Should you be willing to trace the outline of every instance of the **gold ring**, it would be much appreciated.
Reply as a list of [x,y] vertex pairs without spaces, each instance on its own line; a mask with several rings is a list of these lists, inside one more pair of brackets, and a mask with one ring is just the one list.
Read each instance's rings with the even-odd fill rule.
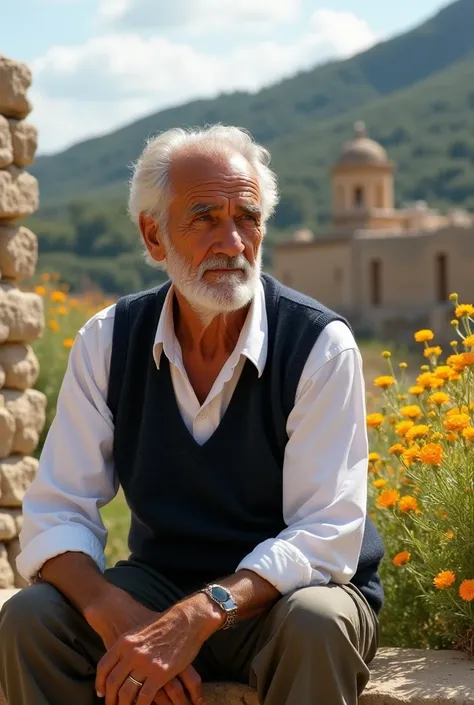
[[133,683],[141,688],[143,685],[143,683],[137,680],[130,675],[128,677]]

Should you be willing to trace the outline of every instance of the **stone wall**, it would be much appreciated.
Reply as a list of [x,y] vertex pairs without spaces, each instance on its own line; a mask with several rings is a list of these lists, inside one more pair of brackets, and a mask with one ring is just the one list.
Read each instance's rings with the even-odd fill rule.
[[40,433],[44,425],[46,400],[43,394],[33,388],[39,373],[38,362],[30,343],[42,335],[44,324],[42,297],[32,293],[22,292],[19,288],[20,282],[34,274],[37,262],[38,246],[36,236],[18,221],[37,210],[39,198],[37,180],[25,169],[33,162],[37,144],[37,130],[25,120],[31,109],[27,94],[31,81],[31,73],[25,65],[0,55],[0,588],[21,587],[25,583],[15,570],[15,560],[19,550],[18,536],[22,521],[21,507],[24,494],[36,472],[38,461],[31,456],[38,443]]

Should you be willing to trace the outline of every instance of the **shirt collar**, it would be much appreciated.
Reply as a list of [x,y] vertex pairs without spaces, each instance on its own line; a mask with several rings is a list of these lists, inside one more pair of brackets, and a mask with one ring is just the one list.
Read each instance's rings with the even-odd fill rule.
[[[266,362],[268,345],[268,325],[264,289],[260,280],[233,354],[247,357],[257,369],[259,377],[263,374]],[[172,364],[182,367],[182,358],[180,345],[175,335],[173,317],[173,309],[174,289],[170,286],[161,312],[154,340],[153,354],[156,365],[159,370],[161,357],[163,352]]]

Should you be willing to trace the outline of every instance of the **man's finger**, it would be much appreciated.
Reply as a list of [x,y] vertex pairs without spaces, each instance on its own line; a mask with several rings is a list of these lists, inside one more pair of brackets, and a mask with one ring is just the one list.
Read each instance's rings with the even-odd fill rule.
[[179,677],[186,689],[193,704],[194,705],[204,705],[204,695],[201,678],[195,669],[191,666],[179,675]]
[[119,661],[120,656],[117,648],[113,647],[100,660],[97,666],[95,685],[98,697],[103,698],[106,692],[106,682],[109,674]]
[[168,683],[164,686],[164,690],[172,703],[172,705],[188,705],[188,700],[185,692],[183,686],[178,678],[174,678]]

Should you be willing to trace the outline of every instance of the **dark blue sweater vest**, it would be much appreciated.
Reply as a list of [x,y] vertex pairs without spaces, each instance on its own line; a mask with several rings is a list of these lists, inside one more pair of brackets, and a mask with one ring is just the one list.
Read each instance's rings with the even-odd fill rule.
[[[133,558],[150,565],[189,592],[233,572],[242,559],[264,540],[276,536],[285,526],[282,510],[282,473],[284,453],[287,441],[286,422],[294,403],[297,386],[306,360],[319,334],[331,320],[344,320],[319,303],[285,287],[265,274],[263,280],[268,321],[268,355],[263,375],[259,379],[255,367],[247,360],[227,410],[214,433],[202,447],[196,443],[183,422],[175,397],[167,357],[162,355],[158,371],[152,355],[153,342],[163,304],[170,284],[119,299],[116,310],[108,397],[108,404],[114,417],[114,463],[132,516],[129,537],[129,549]],[[377,570],[383,555],[383,545],[373,523],[367,518],[358,571],[351,581],[360,589],[376,612],[380,610],[384,596]]]

